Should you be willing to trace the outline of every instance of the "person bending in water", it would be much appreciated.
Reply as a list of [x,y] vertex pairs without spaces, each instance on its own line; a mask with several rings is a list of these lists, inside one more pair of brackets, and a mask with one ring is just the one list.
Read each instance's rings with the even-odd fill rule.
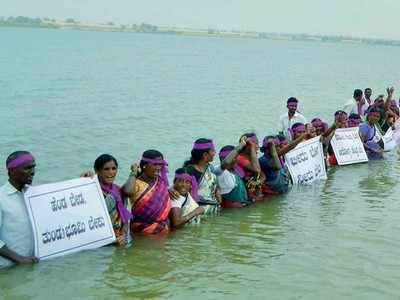
[[[118,172],[118,162],[112,155],[106,154],[102,154],[94,161],[94,169],[99,181],[100,185],[105,201],[109,215],[111,220],[118,245],[125,245],[131,240],[129,232],[130,221],[133,215],[129,212],[130,206],[129,200],[123,192],[120,186],[114,183]],[[137,165],[133,165],[131,174],[125,183],[133,185],[139,169]],[[83,177],[93,177],[94,173],[92,171],[88,171],[80,175]]]
[[174,185],[173,186],[175,191],[177,191],[180,195],[178,199],[172,201],[170,216],[171,222],[172,227],[177,228],[181,227],[187,223],[195,221],[195,222],[199,222],[199,216],[203,215],[205,211],[204,207],[198,205],[194,198],[197,199],[198,198],[197,191],[197,181],[195,177],[191,175],[183,168],[180,168],[175,171]]
[[8,267],[14,264],[31,264],[39,261],[34,255],[34,240],[31,222],[30,222],[24,199],[24,194],[32,183],[35,173],[35,169],[36,165],[35,160],[31,153],[24,151],[16,151],[9,155],[6,161],[6,166],[8,173],[8,180],[0,189],[0,268]]
[[162,153],[156,150],[148,150],[144,152],[140,161],[140,171],[137,177],[123,186],[124,193],[129,196],[132,203],[132,212],[133,218],[130,224],[131,234],[134,235],[135,233],[144,235],[168,233],[170,228],[169,215],[171,208],[171,202],[168,187],[169,187],[167,175],[167,163],[164,159]]

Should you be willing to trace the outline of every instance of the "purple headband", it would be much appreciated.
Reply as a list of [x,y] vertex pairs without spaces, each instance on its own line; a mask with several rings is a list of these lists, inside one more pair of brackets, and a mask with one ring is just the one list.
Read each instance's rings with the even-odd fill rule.
[[196,179],[195,176],[191,175],[187,173],[183,173],[179,174],[175,173],[175,179],[190,180],[191,182],[192,187],[191,190],[191,194],[193,198],[196,202],[199,200],[198,193],[198,184]]
[[168,166],[168,164],[165,160],[161,159],[162,160],[156,159],[154,159],[143,157],[142,156],[141,161],[146,162],[151,164],[162,165],[160,177],[169,187],[168,177],[167,175],[168,171],[166,166]]
[[193,146],[193,150],[202,150],[215,149],[214,143],[213,142],[205,143],[198,143],[194,142]]
[[219,152],[219,156],[221,159],[225,159],[233,150],[233,149],[231,150],[227,150],[221,151]]
[[348,119],[347,123],[347,127],[358,127],[361,123],[361,119]]
[[276,145],[280,145],[281,143],[278,138],[269,138],[265,137],[263,140],[263,147],[266,148],[269,146],[269,141],[272,140],[275,146]]
[[296,133],[301,132],[306,130],[306,129],[305,125],[299,125],[293,128],[292,129],[293,133]]
[[329,129],[328,128],[328,124],[324,122],[322,122],[322,120],[318,118],[315,118],[311,123],[313,127],[317,128],[321,128],[325,130]]
[[251,136],[250,135],[249,140],[255,144],[259,144],[259,142],[258,138],[255,134]]
[[6,167],[7,167],[8,170],[17,168],[26,163],[35,160],[32,154],[23,154],[19,156],[9,162]]

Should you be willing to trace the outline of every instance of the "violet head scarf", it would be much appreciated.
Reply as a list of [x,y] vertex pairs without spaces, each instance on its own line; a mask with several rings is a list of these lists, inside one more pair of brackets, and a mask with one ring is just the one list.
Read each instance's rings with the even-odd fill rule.
[[23,165],[28,162],[32,161],[36,160],[35,159],[32,154],[28,153],[24,153],[15,157],[13,160],[9,161],[6,167],[8,170],[15,169]]
[[167,168],[168,164],[165,160],[161,159],[160,160],[156,159],[147,158],[142,156],[141,161],[146,162],[151,164],[160,165],[162,166],[160,175],[160,179],[168,186],[169,186],[168,175],[167,177],[168,170]]
[[191,180],[191,194],[193,199],[194,199],[197,203],[199,199],[198,192],[198,184],[196,179],[195,176],[191,175],[188,173],[175,173],[175,179]]
[[100,183],[101,188],[104,193],[112,195],[112,196],[116,202],[117,209],[121,218],[121,219],[124,224],[128,224],[130,219],[132,218],[132,214],[128,211],[123,202],[120,186],[113,184],[110,186]]
[[194,142],[193,147],[192,149],[195,150],[208,150],[215,149],[215,146],[212,140],[211,142],[205,143],[198,143]]

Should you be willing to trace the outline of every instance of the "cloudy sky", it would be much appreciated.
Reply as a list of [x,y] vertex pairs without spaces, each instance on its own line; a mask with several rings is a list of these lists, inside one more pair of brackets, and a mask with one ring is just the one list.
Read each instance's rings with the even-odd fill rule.
[[400,14],[400,0],[260,0],[0,0],[0,16],[15,16],[19,15],[58,18],[65,18],[70,17],[83,21],[110,21],[129,24],[146,22],[158,25],[171,25],[183,27],[247,30],[270,32],[303,33],[333,34],[400,39],[400,33],[398,29],[397,19]]

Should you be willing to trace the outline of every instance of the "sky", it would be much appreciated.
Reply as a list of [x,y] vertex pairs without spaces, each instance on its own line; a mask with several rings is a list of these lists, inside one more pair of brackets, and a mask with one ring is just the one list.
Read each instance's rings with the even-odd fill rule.
[[394,0],[228,0],[104,0],[0,0],[0,16],[14,16],[47,17],[59,19],[72,18],[80,21],[113,22],[124,24],[139,24],[143,22],[158,25],[174,26],[196,28],[230,29],[266,32],[299,33],[339,35],[396,39],[400,39],[400,30],[398,30],[397,17],[400,13],[400,0]]

